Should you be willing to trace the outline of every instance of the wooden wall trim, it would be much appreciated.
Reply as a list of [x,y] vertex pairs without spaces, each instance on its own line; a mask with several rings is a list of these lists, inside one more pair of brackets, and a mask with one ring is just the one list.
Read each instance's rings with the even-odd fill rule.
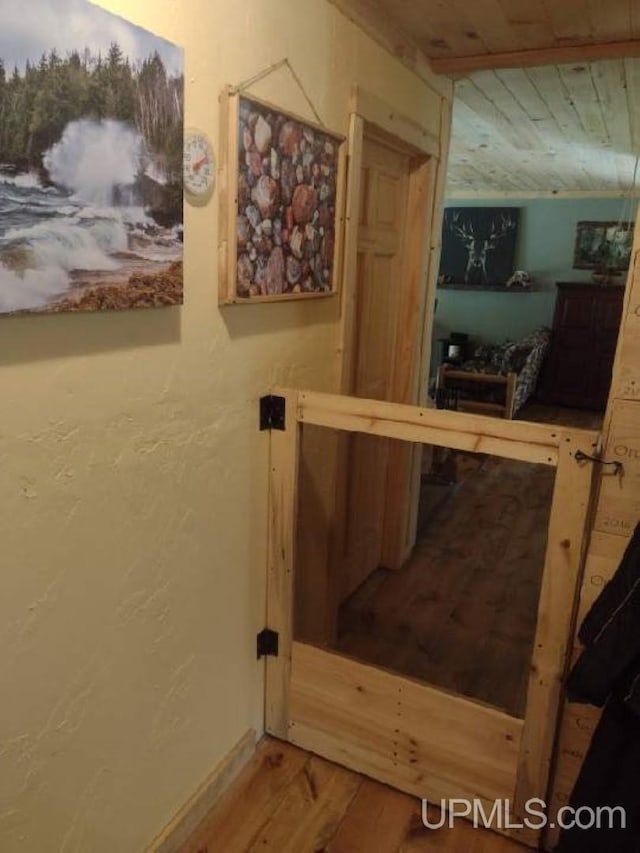
[[617,199],[640,198],[640,188],[629,190],[544,190],[534,191],[523,187],[521,190],[460,190],[454,189],[445,193],[448,201],[479,199],[592,199],[606,199],[610,198]]
[[[559,831],[556,818],[558,808],[568,805],[571,793],[580,770],[581,764],[600,716],[601,709],[578,703],[569,703],[565,701],[558,739],[553,776],[553,786],[549,800],[551,827],[545,836],[545,849],[552,849],[558,843]],[[627,543],[626,539],[618,535],[593,532],[591,536],[578,605],[576,625],[579,626],[593,603],[613,576],[619,564]],[[581,649],[578,638],[574,635],[573,660],[577,659]]]
[[[407,225],[402,253],[401,290],[393,372],[391,399],[408,403],[418,402],[420,398],[419,380],[420,374],[420,360],[415,357],[421,346],[427,296],[425,282],[427,262],[428,227],[435,184],[434,177],[438,163],[435,157],[421,159],[413,168],[409,183],[407,214]],[[421,456],[417,455],[415,447],[392,443],[388,448],[388,459],[382,559],[383,565],[399,569],[409,556],[415,543],[415,535],[413,521],[419,501],[419,478],[421,474]]]
[[498,69],[531,67],[634,57],[640,56],[640,39],[616,42],[578,45],[566,45],[555,47],[455,57],[432,58],[430,62],[432,70],[437,74],[454,76],[463,76],[477,71]]
[[612,382],[603,431],[603,457],[623,463],[625,475],[618,477],[609,466],[602,469],[593,530],[627,537],[631,536],[640,514],[640,416],[640,221],[637,215],[632,252],[632,262],[628,273],[620,329],[613,368]]
[[[430,204],[426,223],[426,230],[429,236],[424,246],[425,257],[423,263],[425,285],[421,312],[421,334],[419,344],[418,369],[416,373],[417,393],[415,398],[420,406],[430,405],[428,392],[435,311],[442,242],[442,221],[448,165],[452,116],[452,102],[442,97],[440,104],[440,140],[441,156],[430,171],[430,177],[433,182],[433,187],[429,192]],[[414,450],[413,481],[409,493],[411,508],[408,520],[407,541],[415,544],[418,524],[419,501],[416,497],[420,489],[423,447],[416,446]],[[413,354],[414,360],[416,356],[415,350]]]
[[603,452],[603,458],[623,464],[623,473],[619,474],[607,465],[602,472],[593,531],[627,537],[631,536],[640,516],[640,401],[616,399],[612,407],[610,424]]
[[284,430],[272,430],[270,434],[268,560],[267,591],[267,626],[279,631],[279,655],[266,658],[266,680],[265,729],[271,734],[282,739],[287,739],[293,617],[293,582],[295,558],[300,431],[296,415],[298,394],[294,391],[281,389],[277,393],[285,398],[286,421]]
[[350,119],[347,160],[347,181],[345,197],[345,226],[343,260],[342,304],[340,336],[340,390],[344,393],[348,393],[352,387],[353,375],[355,310],[357,294],[358,234],[361,185],[362,152],[364,129],[364,120],[358,115],[351,113]]
[[423,126],[413,118],[400,112],[393,106],[361,86],[353,85],[350,103],[351,112],[358,114],[367,122],[380,128],[392,137],[400,140],[411,149],[414,154],[432,157],[440,157],[441,151],[440,137]]
[[[587,611],[605,584],[615,573],[627,543],[640,516],[640,350],[638,333],[640,326],[640,219],[636,217],[632,262],[627,279],[622,319],[613,369],[612,382],[603,431],[602,458],[620,460],[625,466],[624,477],[616,476],[608,466],[597,472],[599,489],[581,590],[576,625],[577,630]],[[556,764],[550,801],[553,811],[566,804],[589,746],[591,736],[599,716],[598,709],[575,703],[565,702],[556,748]],[[557,842],[557,829],[548,831],[545,840],[545,850]],[[573,635],[574,657],[578,654],[580,646],[578,638]]]
[[435,188],[431,198],[431,207],[429,221],[429,234],[426,279],[425,309],[423,321],[423,331],[419,359],[419,391],[418,400],[423,406],[427,399],[427,385],[429,376],[435,307],[442,243],[442,223],[448,166],[452,118],[452,102],[441,99],[441,132],[441,157],[436,165]]
[[256,732],[252,729],[247,731],[187,802],[182,807],[163,830],[151,843],[147,849],[148,853],[179,853],[199,825],[251,759],[256,749]]
[[440,77],[434,73],[428,59],[411,39],[396,26],[391,16],[370,0],[328,0],[338,10],[430,87],[436,93],[451,100],[453,96],[452,83],[445,77]]
[[[640,279],[640,241],[638,233],[640,226],[637,225],[632,257],[632,263],[626,287],[621,326],[613,369],[612,390],[605,422],[610,427],[613,406],[616,400],[640,400]],[[640,209],[636,215],[640,215]]]
[[237,198],[237,170],[233,159],[236,155],[238,142],[237,138],[238,128],[238,99],[231,96],[231,87],[226,85],[219,97],[219,109],[220,121],[217,177],[218,199],[218,298],[219,306],[233,301],[235,293],[235,269],[231,269],[230,261],[235,258],[237,250],[237,211],[234,203]]

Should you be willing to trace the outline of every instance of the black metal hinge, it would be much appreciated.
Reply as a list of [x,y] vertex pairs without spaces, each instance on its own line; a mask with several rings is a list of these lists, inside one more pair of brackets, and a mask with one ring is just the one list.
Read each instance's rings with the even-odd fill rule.
[[257,658],[259,659],[264,656],[278,656],[279,637],[278,632],[268,628],[265,628],[257,634]]
[[284,431],[285,427],[285,397],[274,395],[266,395],[260,398],[260,431],[274,429]]

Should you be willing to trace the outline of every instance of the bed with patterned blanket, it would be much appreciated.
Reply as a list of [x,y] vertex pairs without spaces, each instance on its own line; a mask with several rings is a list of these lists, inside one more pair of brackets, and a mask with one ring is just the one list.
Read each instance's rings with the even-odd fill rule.
[[543,326],[518,341],[492,345],[481,345],[477,347],[472,358],[459,365],[443,364],[438,372],[437,401],[439,406],[490,414],[498,414],[506,418],[512,418],[519,411],[535,390],[543,362],[549,346],[551,331]]

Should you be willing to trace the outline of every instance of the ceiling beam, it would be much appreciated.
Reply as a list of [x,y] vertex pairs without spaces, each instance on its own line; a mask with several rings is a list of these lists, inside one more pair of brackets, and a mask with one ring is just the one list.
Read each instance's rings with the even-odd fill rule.
[[546,48],[469,56],[431,58],[431,68],[435,73],[456,77],[478,71],[531,67],[634,57],[640,56],[640,39],[626,41],[592,44],[555,46]]
[[629,190],[534,190],[526,188],[518,190],[500,190],[492,188],[480,189],[458,189],[454,187],[448,187],[445,191],[445,197],[447,201],[483,199],[618,199],[640,198],[640,188],[633,188]]

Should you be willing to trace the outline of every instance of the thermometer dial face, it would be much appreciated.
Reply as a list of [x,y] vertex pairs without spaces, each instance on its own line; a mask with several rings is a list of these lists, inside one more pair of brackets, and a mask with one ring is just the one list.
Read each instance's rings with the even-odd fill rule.
[[184,144],[184,151],[183,174],[185,190],[190,194],[200,198],[210,192],[214,184],[215,172],[215,166],[212,145],[204,134],[194,131],[186,134]]

